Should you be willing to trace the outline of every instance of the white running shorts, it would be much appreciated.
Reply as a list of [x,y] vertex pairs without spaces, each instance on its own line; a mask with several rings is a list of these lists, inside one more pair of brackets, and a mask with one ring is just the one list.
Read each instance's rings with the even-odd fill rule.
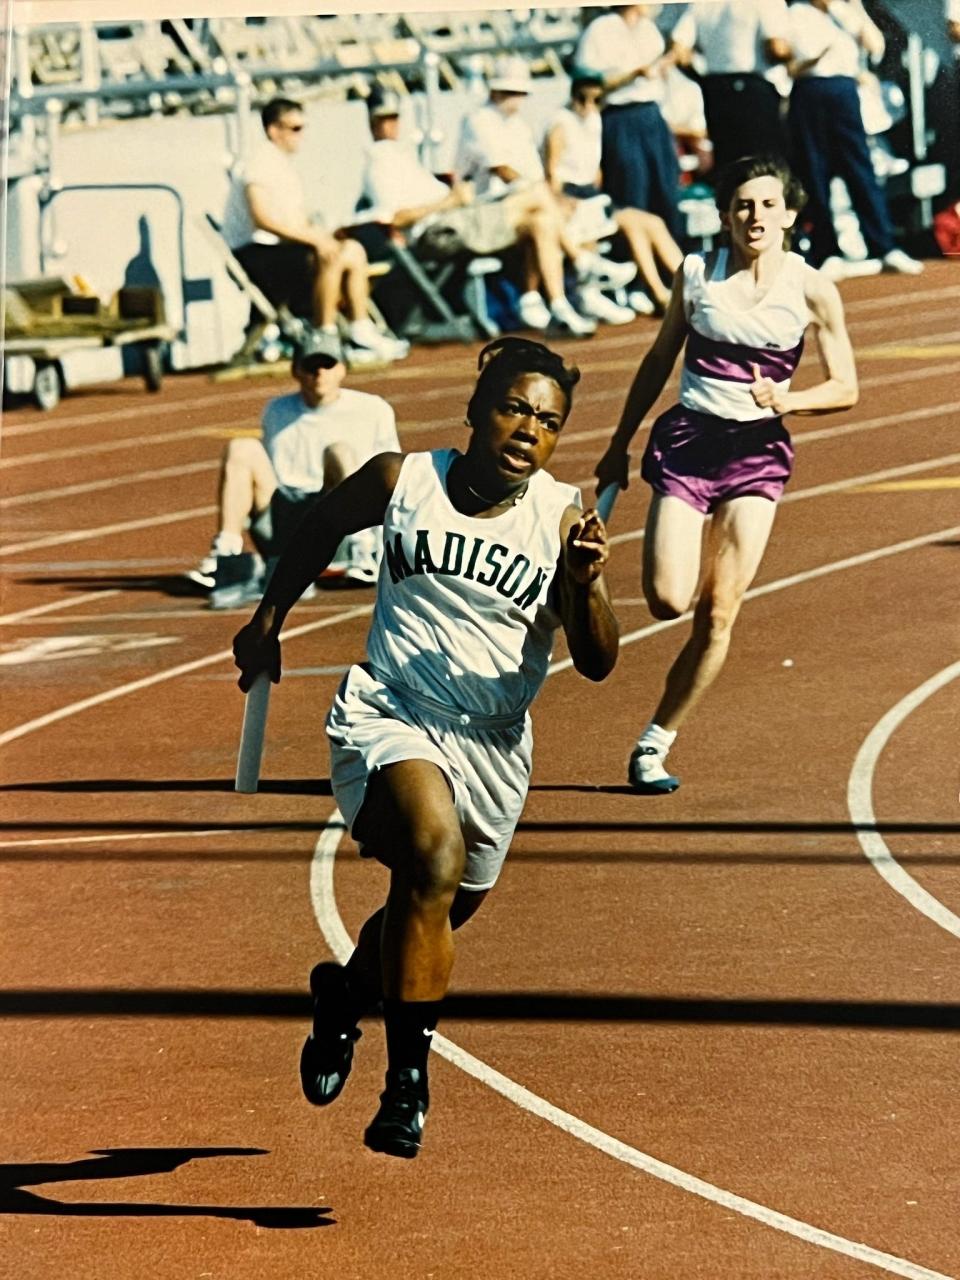
[[378,769],[404,760],[423,759],[436,765],[448,780],[466,846],[466,862],[461,887],[476,891],[490,889],[498,878],[526,799],[532,760],[532,730],[529,716],[512,728],[492,730],[441,722],[403,700],[394,688],[388,688],[363,666],[353,665],[340,685],[326,722],[331,758],[332,793],[350,831],[364,802],[368,778]]

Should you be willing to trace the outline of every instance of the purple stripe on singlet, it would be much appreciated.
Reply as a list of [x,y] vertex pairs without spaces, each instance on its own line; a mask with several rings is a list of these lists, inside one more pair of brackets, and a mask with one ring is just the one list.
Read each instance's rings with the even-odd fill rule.
[[704,377],[740,383],[752,383],[754,379],[752,365],[757,365],[761,376],[780,382],[789,380],[799,363],[804,343],[803,336],[795,347],[784,351],[713,340],[704,336],[691,327],[688,332],[685,354],[685,365],[690,373]]

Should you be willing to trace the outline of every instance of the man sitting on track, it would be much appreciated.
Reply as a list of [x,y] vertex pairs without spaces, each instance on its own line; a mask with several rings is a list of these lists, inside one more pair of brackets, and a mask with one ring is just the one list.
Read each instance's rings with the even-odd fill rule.
[[234,651],[244,691],[263,670],[280,679],[280,626],[304,587],[325,567],[340,539],[362,526],[383,522],[385,550],[365,664],[350,667],[327,720],[334,797],[362,851],[389,867],[390,887],[386,902],[364,925],[347,966],[319,965],[313,972],[314,1027],[301,1056],[301,1079],[308,1100],[322,1106],[337,1098],[348,1076],[361,1015],[384,998],[388,1069],[380,1109],[364,1134],[367,1147],[398,1156],[416,1156],[429,1100],[426,1059],[455,955],[452,932],[474,915],[498,877],[526,797],[532,747],[529,706],[546,676],[555,632],[562,625],[576,669],[594,681],[606,678],[616,662],[619,632],[602,574],[608,551],[605,529],[596,511],[580,512],[578,492],[544,472],[569,412],[578,373],[540,343],[501,337],[481,351],[479,377],[466,410],[471,435],[466,450],[381,454],[315,505],[278,565],[254,618],[235,638]]
[[[256,548],[265,556],[278,555],[308,503],[343,480],[375,454],[399,448],[393,409],[382,397],[341,387],[346,372],[338,338],[312,330],[294,357],[292,372],[301,390],[269,401],[262,412],[262,440],[238,437],[230,440],[223,453],[219,495],[219,528],[206,558],[186,576],[211,592],[211,607],[228,607],[258,597],[262,590],[262,568],[251,554],[243,552],[243,531],[248,525]],[[372,584],[376,576],[380,542],[377,530],[357,531],[344,547],[347,579]]]

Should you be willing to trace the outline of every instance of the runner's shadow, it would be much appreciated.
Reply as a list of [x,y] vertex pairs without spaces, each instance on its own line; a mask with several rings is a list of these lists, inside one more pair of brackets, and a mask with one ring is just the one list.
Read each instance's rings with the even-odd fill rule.
[[268,1154],[263,1148],[160,1148],[98,1149],[92,1152],[94,1159],[84,1159],[67,1163],[29,1163],[0,1165],[0,1214],[96,1217],[202,1216],[245,1221],[269,1229],[302,1229],[336,1225],[329,1207],[234,1206],[92,1201],[88,1202],[60,1201],[28,1191],[23,1187],[54,1182],[95,1181],[107,1178],[126,1178],[168,1173],[193,1160],[229,1156],[247,1156]]
[[120,590],[132,592],[158,592],[174,598],[191,597],[198,600],[205,600],[209,593],[180,573],[86,575],[27,577],[20,579],[23,583],[57,585],[80,592],[95,590]]
[[[203,792],[235,794],[235,784],[233,778],[201,779],[105,779],[72,779],[0,784],[0,792],[47,792],[68,794],[178,792]],[[308,779],[261,779],[258,785],[259,792],[265,794],[331,796],[332,790],[329,778],[312,778]]]

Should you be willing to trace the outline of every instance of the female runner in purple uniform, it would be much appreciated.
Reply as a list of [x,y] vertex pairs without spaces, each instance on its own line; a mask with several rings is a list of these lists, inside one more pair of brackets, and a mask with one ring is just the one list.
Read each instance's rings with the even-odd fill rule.
[[[721,173],[716,196],[726,242],[707,256],[687,255],[675,278],[671,299],[658,336],[635,376],[613,438],[597,468],[598,490],[613,482],[627,488],[630,441],[666,384],[681,349],[685,346],[679,403],[655,420],[643,459],[641,474],[654,491],[647,521],[643,560],[643,590],[654,618],[671,620],[686,612],[696,597],[691,635],[670,669],[659,704],[631,753],[627,778],[636,791],[647,794],[671,793],[680,783],[664,766],[680,725],[722,669],[742,599],[758,569],[769,538],[779,497],[792,470],[793,450],[781,417],[788,413],[813,414],[849,408],[859,399],[855,363],[837,287],[788,249],[789,235],[806,196],[784,162],[777,157],[753,156],[734,161]],[[803,391],[789,391],[790,378],[799,363],[806,326],[814,325],[824,379]],[[709,524],[701,579],[702,535],[706,520]]]

